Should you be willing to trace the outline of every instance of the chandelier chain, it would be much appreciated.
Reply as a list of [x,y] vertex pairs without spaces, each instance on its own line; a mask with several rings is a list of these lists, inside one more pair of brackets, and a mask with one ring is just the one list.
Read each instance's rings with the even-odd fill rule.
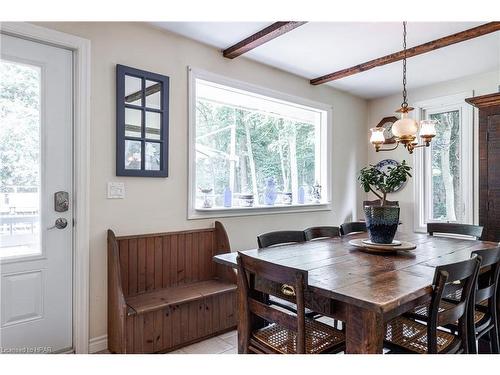
[[403,56],[403,99],[402,108],[406,108],[408,107],[407,98],[407,93],[406,84],[407,82],[406,77],[407,51],[406,39],[407,35],[406,25],[406,21],[404,21],[403,24],[403,51],[404,49]]

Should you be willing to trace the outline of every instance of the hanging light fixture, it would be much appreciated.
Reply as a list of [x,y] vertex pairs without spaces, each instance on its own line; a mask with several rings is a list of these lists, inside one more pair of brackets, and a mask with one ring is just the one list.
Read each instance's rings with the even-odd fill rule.
[[[435,125],[436,122],[431,120],[424,120],[419,123],[413,119],[409,117],[409,112],[415,109],[408,105],[407,99],[406,78],[406,57],[407,53],[406,42],[406,22],[403,22],[403,45],[404,49],[403,62],[403,101],[400,108],[395,112],[401,113],[401,118],[394,123],[391,130],[396,142],[394,147],[388,149],[380,147],[385,143],[384,129],[379,127],[370,129],[371,133],[370,141],[374,146],[376,151],[390,151],[396,149],[401,143],[411,155],[414,149],[420,147],[428,147],[433,138],[436,134]],[[418,144],[418,133],[423,142],[422,144]]]

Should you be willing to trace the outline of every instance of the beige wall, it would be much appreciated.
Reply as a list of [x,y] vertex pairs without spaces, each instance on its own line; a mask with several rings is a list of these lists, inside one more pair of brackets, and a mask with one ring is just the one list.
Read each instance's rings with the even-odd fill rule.
[[[243,58],[232,60],[224,59],[218,50],[145,24],[135,23],[44,23],[40,25],[86,38],[91,41],[92,64],[91,105],[90,279],[90,338],[106,335],[106,248],[105,231],[110,227],[118,234],[125,234],[166,231],[210,226],[214,220],[187,221],[187,69],[188,65],[305,98],[331,104],[333,108],[333,211],[226,218],[221,220],[227,228],[233,250],[255,247],[257,233],[285,228],[298,229],[317,224],[336,224],[355,216],[364,195],[356,186],[356,173],[365,164],[367,157],[366,139],[367,107],[366,101],[335,90],[326,86],[311,86],[307,80]],[[170,76],[170,170],[168,179],[115,177],[115,67],[118,63]],[[106,185],[108,181],[123,181],[126,188],[126,198],[122,200],[106,200]]]
[[[474,95],[481,95],[496,92],[500,79],[499,70],[462,78],[457,80],[449,81],[412,90],[409,90],[409,104],[415,103],[421,101],[448,95],[456,94],[467,91],[474,91]],[[390,96],[369,101],[368,110],[368,129],[376,126],[383,117],[392,116],[395,110],[400,106],[401,100],[401,94]],[[413,183],[412,178],[403,190],[393,194],[388,199],[400,201],[401,210],[401,220],[403,223],[399,229],[403,231],[413,231],[414,226],[413,211],[414,206]],[[390,152],[382,152],[376,153],[372,147],[368,153],[368,163],[374,164],[383,159],[390,158],[400,161],[405,160],[413,167],[414,162],[413,158],[401,145],[397,150]],[[477,128],[477,116],[474,119],[474,127]],[[422,150],[415,150],[415,155]],[[474,142],[477,149],[477,138]],[[371,194],[369,199],[375,199]]]

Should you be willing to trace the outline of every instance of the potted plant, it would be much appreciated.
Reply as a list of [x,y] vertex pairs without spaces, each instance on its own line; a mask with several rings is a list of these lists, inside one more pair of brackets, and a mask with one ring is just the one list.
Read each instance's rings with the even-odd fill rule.
[[407,180],[411,176],[410,172],[411,168],[405,161],[394,167],[388,167],[387,172],[381,170],[372,165],[361,169],[358,179],[365,192],[371,192],[379,198],[381,203],[380,206],[365,206],[364,211],[366,219],[366,223],[370,239],[373,243],[386,244],[392,243],[399,223],[399,218],[400,210],[399,206],[390,206],[386,205],[386,197]]

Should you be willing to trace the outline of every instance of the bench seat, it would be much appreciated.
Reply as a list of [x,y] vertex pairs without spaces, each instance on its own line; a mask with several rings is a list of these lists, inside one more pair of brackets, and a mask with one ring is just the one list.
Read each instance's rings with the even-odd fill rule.
[[186,303],[202,299],[203,298],[229,292],[236,292],[237,286],[233,283],[216,280],[208,280],[174,287],[172,287],[153,291],[133,296],[126,297],[125,301],[132,310],[132,314],[140,314],[160,310],[172,305]]
[[230,252],[229,239],[221,222],[215,222],[215,227],[163,233],[116,236],[112,230],[108,230],[108,350],[113,353],[162,353],[172,351],[182,347],[231,330],[237,326],[236,272],[231,269],[213,262],[213,256]]

